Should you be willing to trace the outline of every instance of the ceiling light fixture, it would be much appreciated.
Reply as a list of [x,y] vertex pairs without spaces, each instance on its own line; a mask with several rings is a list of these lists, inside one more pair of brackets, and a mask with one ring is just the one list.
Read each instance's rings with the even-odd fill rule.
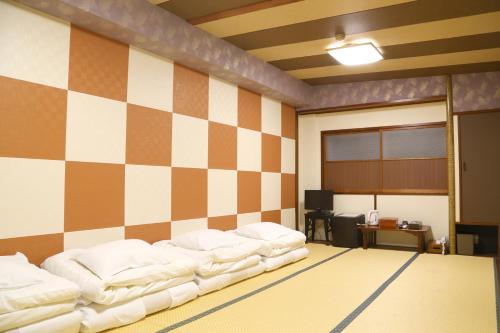
[[358,44],[353,43],[349,44],[342,43],[344,39],[344,35],[338,34],[340,35],[336,35],[336,39],[341,45],[326,50],[328,53],[341,64],[350,66],[357,65],[367,64],[372,63],[379,61],[383,59],[383,57],[377,48],[371,42]]

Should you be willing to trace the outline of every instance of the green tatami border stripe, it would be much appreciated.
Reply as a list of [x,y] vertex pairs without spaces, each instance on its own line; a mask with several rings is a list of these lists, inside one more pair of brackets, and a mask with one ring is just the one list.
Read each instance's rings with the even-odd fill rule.
[[404,264],[390,277],[381,285],[364,301],[355,309],[338,324],[335,328],[330,331],[330,333],[337,333],[341,332],[365,310],[390,284],[400,276],[403,271],[411,265],[411,264],[420,254],[416,253]]
[[495,286],[495,290],[496,310],[496,315],[497,329],[497,333],[500,333],[500,295],[499,286],[498,273],[497,268],[498,270],[496,258],[493,258],[494,279]]
[[255,290],[229,301],[209,309],[208,310],[169,326],[158,331],[157,333],[161,333],[168,332],[188,324],[225,308],[231,305],[246,299],[284,282],[305,272],[325,263],[342,255],[352,250],[353,249],[348,249],[343,251],[332,256],[322,260],[310,266],[304,268],[280,279],[273,282]]

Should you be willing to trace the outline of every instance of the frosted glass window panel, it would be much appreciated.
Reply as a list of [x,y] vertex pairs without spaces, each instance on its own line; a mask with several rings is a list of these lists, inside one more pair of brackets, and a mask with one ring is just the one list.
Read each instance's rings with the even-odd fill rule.
[[379,132],[365,132],[361,133],[344,134],[334,135],[329,135],[325,137],[326,153],[326,161],[341,161],[364,160],[374,160],[380,158],[380,141]]
[[433,128],[425,128],[401,130],[392,130],[383,132],[383,159],[400,158],[435,158],[446,157],[446,127],[435,127]]

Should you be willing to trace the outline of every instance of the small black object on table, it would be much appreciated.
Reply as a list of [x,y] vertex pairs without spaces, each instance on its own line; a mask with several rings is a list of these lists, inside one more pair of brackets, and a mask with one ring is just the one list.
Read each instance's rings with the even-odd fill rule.
[[359,247],[362,243],[362,238],[361,231],[357,229],[359,224],[365,224],[365,215],[363,214],[353,215],[355,214],[341,214],[335,216],[333,220],[332,226],[333,240],[333,246],[340,247],[355,248]]
[[[332,228],[334,213],[329,211],[314,210],[316,211],[310,211],[305,214],[305,228],[306,242],[310,240],[310,241],[314,241],[315,232],[316,228],[316,220],[323,220],[325,233],[325,238],[328,245],[330,243],[329,236],[329,232],[332,231]],[[311,231],[311,237],[309,237],[309,231]]]

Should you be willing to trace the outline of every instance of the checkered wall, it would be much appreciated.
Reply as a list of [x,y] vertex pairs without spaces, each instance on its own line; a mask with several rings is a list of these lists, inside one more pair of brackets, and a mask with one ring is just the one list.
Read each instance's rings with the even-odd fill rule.
[[0,255],[22,250],[36,263],[52,254],[71,248],[89,246],[114,239],[139,238],[152,242],[202,228],[232,229],[239,225],[264,220],[295,227],[295,111],[287,105],[182,66],[139,49],[122,44],[8,2],[0,2],[0,126]]

